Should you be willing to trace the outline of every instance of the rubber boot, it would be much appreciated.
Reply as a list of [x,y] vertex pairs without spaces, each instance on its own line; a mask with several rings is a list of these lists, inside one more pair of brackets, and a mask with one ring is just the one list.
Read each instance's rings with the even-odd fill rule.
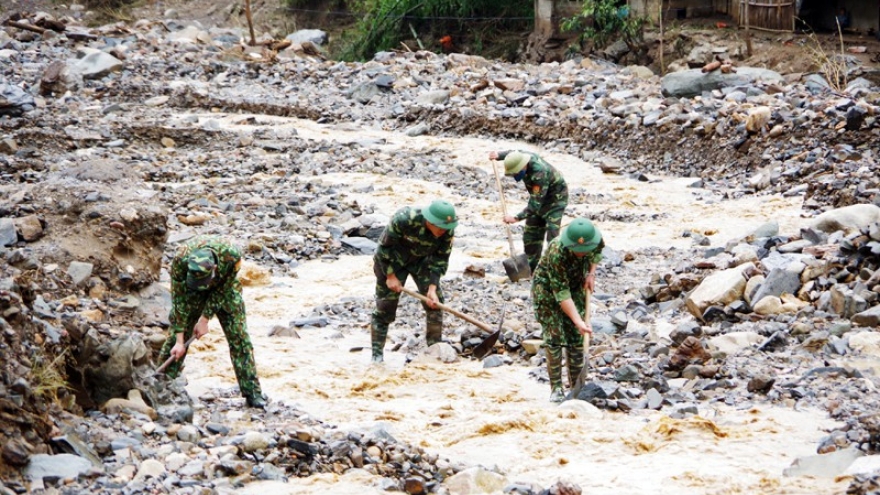
[[574,390],[575,383],[584,366],[584,353],[582,348],[578,346],[566,346],[567,365],[570,388]]
[[384,360],[384,348],[386,341],[389,326],[383,322],[379,321],[374,317],[371,323],[371,348],[372,352],[371,361],[374,363],[382,363]]
[[371,325],[371,343],[372,355],[371,359],[373,363],[380,363],[384,361],[384,346],[387,338],[388,326],[374,320]]
[[378,300],[376,308],[372,315],[371,324],[371,338],[372,362],[376,363],[380,363],[384,361],[384,348],[390,323],[394,321],[398,304],[398,300]]
[[551,388],[550,402],[561,402],[564,398],[562,379],[562,355],[562,348],[558,346],[548,346],[546,349],[546,356],[548,375]]
[[443,329],[442,314],[441,310],[432,310],[427,311],[426,322],[426,342],[428,347],[442,341],[442,331]]

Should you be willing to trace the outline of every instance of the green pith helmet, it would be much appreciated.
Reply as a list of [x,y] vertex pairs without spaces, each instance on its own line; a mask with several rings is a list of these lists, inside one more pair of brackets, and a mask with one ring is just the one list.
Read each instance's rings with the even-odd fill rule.
[[212,250],[207,248],[200,248],[190,253],[187,262],[187,285],[189,289],[196,290],[203,290],[209,287],[214,278],[216,265],[215,256]]
[[531,158],[529,155],[521,152],[512,152],[507,154],[504,160],[505,172],[507,176],[515,175],[525,168]]
[[574,252],[580,253],[593,251],[597,248],[601,241],[602,237],[600,231],[589,220],[582,218],[578,218],[567,226],[561,237],[561,242],[564,247]]
[[429,206],[422,209],[422,213],[426,220],[432,224],[444,230],[450,230],[456,228],[458,221],[453,205],[447,201],[443,200],[434,200]]

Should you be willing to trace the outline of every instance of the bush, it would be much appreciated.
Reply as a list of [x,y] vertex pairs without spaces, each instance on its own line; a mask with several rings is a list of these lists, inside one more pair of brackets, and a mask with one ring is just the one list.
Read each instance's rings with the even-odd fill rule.
[[363,60],[371,58],[375,52],[385,50],[398,48],[401,41],[415,34],[419,28],[437,31],[455,32],[468,31],[473,25],[475,20],[495,21],[496,25],[504,25],[508,17],[533,17],[533,4],[531,0],[513,0],[505,2],[494,0],[352,0],[348,5],[360,19],[354,32],[349,34],[340,57],[344,60]]
[[563,31],[578,32],[578,40],[582,48],[586,41],[590,41],[598,48],[604,48],[618,39],[622,39],[633,53],[640,53],[644,46],[643,28],[647,22],[647,18],[631,16],[628,6],[619,6],[617,0],[585,0],[580,14],[563,20],[561,26]]

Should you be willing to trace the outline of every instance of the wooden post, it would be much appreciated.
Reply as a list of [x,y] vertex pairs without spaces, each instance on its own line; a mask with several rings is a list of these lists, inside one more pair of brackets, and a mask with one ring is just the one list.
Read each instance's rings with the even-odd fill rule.
[[250,42],[251,47],[256,45],[255,35],[253,25],[251,10],[251,0],[245,0],[245,11],[249,29],[251,39]]
[[747,57],[751,58],[752,54],[752,46],[750,32],[749,4],[751,0],[745,0],[745,33],[747,49]]
[[665,75],[664,50],[664,33],[663,14],[664,0],[660,0],[659,5],[659,17],[660,39],[660,76]]

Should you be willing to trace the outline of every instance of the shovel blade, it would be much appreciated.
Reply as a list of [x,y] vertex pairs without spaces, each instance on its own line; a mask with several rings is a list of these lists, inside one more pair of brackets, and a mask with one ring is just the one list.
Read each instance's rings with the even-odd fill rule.
[[502,311],[501,317],[496,331],[492,333],[473,349],[472,353],[477,359],[481,359],[487,355],[494,347],[499,337],[503,327],[504,318],[506,311]]
[[588,367],[586,361],[585,364],[576,378],[575,382],[571,389],[571,398],[576,399],[583,387],[585,382],[588,371]]
[[509,279],[513,282],[530,278],[531,274],[527,255],[523,253],[512,258],[505,259],[502,263]]
[[472,353],[477,359],[481,359],[487,355],[494,347],[500,335],[500,329],[491,334],[484,340],[474,348]]

